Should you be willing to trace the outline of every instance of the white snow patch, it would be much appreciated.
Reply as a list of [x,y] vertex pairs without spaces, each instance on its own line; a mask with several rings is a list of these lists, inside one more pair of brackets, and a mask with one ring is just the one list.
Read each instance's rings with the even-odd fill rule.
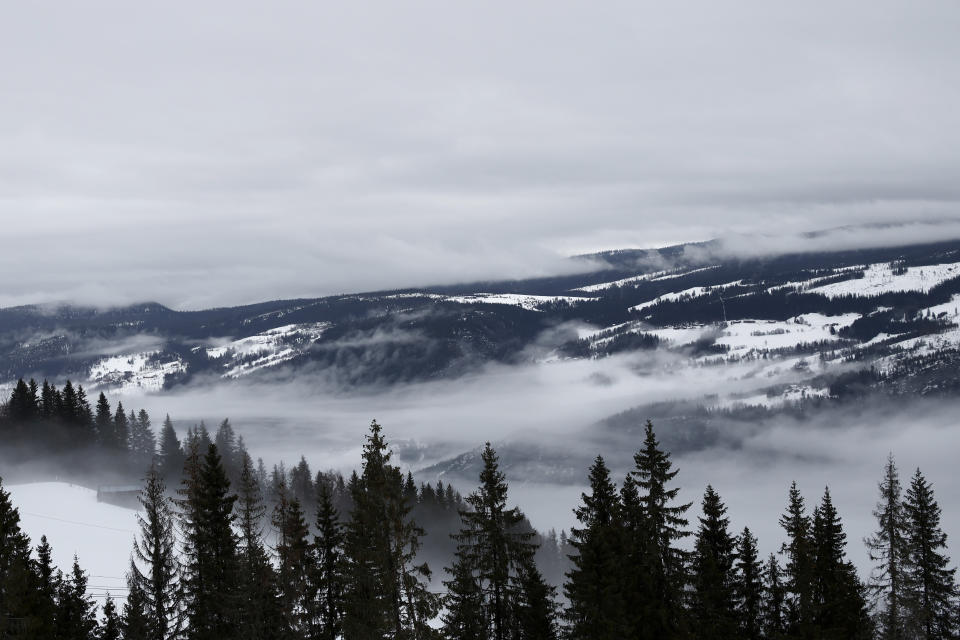
[[157,362],[153,358],[159,351],[146,351],[138,353],[113,356],[101,359],[91,367],[88,376],[91,385],[101,389],[108,388],[112,391],[123,394],[136,393],[154,393],[162,390],[166,375],[184,372],[188,366],[179,358],[164,362]]
[[662,295],[652,300],[630,307],[630,311],[639,311],[665,301],[674,301],[687,298],[693,298],[705,295],[715,291],[722,292],[724,289],[739,285],[743,282],[742,279],[730,282],[716,285],[692,287],[678,292],[673,292]]
[[960,316],[960,295],[954,294],[948,302],[925,308],[920,310],[923,315],[929,314],[935,318],[942,317],[948,320],[954,320]]
[[693,274],[712,270],[720,267],[722,265],[715,265],[711,266],[705,267],[687,271],[683,271],[671,273],[657,277],[652,278],[652,281],[659,281],[677,278]]
[[611,288],[615,286],[620,286],[648,280],[658,279],[666,274],[671,273],[665,270],[625,278],[614,281],[607,282],[576,288],[570,291],[594,292]]
[[465,304],[499,304],[515,306],[519,306],[527,310],[538,311],[540,306],[546,303],[561,301],[575,303],[592,299],[584,297],[562,296],[546,296],[522,294],[500,294],[478,293],[472,295],[448,297],[447,301]]
[[137,524],[135,511],[112,505],[97,502],[95,490],[61,482],[36,483],[4,486],[10,493],[14,506],[19,509],[22,529],[30,538],[33,546],[39,544],[42,534],[46,536],[52,548],[53,562],[66,573],[71,570],[74,553],[78,558],[81,568],[89,574],[88,593],[94,597],[98,604],[102,604],[107,590],[116,599],[124,600],[127,592],[125,579]]
[[333,324],[327,322],[286,325],[265,331],[255,335],[227,342],[219,346],[205,349],[207,356],[214,359],[228,357],[229,361],[224,364],[225,371],[223,377],[234,378],[249,374],[254,371],[279,364],[295,357],[303,352],[303,348],[320,338]]
[[445,299],[447,297],[439,294],[419,292],[415,292],[411,293],[404,293],[387,295],[382,298],[387,299],[399,299],[418,298],[441,299]]
[[796,402],[815,397],[829,397],[829,390],[825,388],[819,388],[804,384],[790,385],[781,392],[776,394],[760,393],[741,396],[730,396],[719,400],[711,405],[714,408],[732,408],[740,406],[761,406],[769,408],[781,407],[788,403]]
[[864,270],[864,278],[845,281],[814,288],[810,291],[831,298],[847,295],[872,296],[885,293],[910,291],[927,292],[936,286],[946,281],[960,276],[960,263],[954,263],[914,267],[909,267],[903,274],[895,274],[888,263],[879,263],[871,265]]

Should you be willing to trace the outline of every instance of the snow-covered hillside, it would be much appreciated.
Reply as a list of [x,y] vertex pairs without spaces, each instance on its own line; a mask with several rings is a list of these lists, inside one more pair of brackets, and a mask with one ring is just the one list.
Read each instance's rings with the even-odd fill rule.
[[280,364],[297,356],[318,339],[330,328],[331,324],[327,322],[306,324],[292,324],[279,327],[251,336],[235,340],[223,342],[217,346],[205,349],[208,359],[225,359],[223,377],[228,378],[235,378],[250,374],[255,371]]
[[943,282],[960,276],[960,263],[943,264],[904,268],[901,273],[887,264],[872,264],[864,269],[864,277],[812,288],[811,292],[820,294],[832,298],[844,295],[871,296],[886,293],[906,291],[916,291],[927,292]]
[[42,535],[46,535],[53,551],[53,561],[63,572],[69,572],[75,554],[89,577],[89,592],[101,605],[107,591],[115,598],[124,599],[127,593],[125,579],[137,524],[135,511],[98,502],[96,490],[60,482],[5,485],[21,515],[21,527],[29,536],[34,545],[38,544]]
[[179,357],[163,359],[158,351],[147,351],[104,358],[90,368],[88,378],[91,386],[97,389],[110,390],[117,393],[157,392],[162,389],[167,375],[173,375],[186,371],[186,365]]
[[541,306],[547,303],[562,301],[573,303],[581,302],[587,298],[572,296],[547,296],[535,295],[478,293],[473,295],[463,296],[454,296],[446,298],[448,301],[465,304],[492,304],[518,306],[526,310],[539,311]]

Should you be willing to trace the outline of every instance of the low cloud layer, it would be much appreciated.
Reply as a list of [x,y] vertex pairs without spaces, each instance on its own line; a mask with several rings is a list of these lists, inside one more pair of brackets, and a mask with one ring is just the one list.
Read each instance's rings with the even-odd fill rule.
[[330,4],[213,2],[184,9],[101,0],[80,5],[11,4],[0,11],[0,54],[8,61],[0,94],[0,268],[6,275],[0,306],[57,299],[108,304],[154,299],[179,309],[481,278],[537,276],[567,269],[564,254],[626,246],[653,246],[734,234],[792,234],[840,225],[933,219],[959,220],[960,86],[960,45],[955,37],[960,7],[946,3],[853,2],[838,6],[749,2],[732,7],[708,3],[509,4],[425,2],[412,7],[380,2]]
[[[747,370],[730,366],[721,377],[711,368],[681,368],[674,359],[649,353],[594,361],[575,361],[512,367],[492,366],[481,374],[457,380],[415,384],[363,394],[334,394],[313,378],[280,385],[198,387],[160,396],[124,399],[125,406],[145,406],[155,414],[168,410],[181,430],[203,418],[211,428],[228,415],[255,455],[263,457],[268,464],[282,459],[290,463],[306,455],[314,469],[350,470],[359,464],[362,442],[371,418],[376,418],[406,465],[413,470],[472,449],[489,440],[505,448],[538,444],[548,452],[538,463],[551,464],[551,457],[585,460],[580,473],[585,479],[587,463],[598,453],[607,456],[620,479],[642,437],[602,430],[596,422],[618,411],[653,402],[735,392],[790,379],[791,371],[783,371],[779,378],[735,380]],[[918,465],[934,484],[943,507],[946,532],[960,536],[960,481],[954,477],[952,453],[958,444],[955,403],[928,400],[888,407],[853,407],[829,414],[734,425],[709,447],[674,453],[683,500],[694,502],[693,519],[705,486],[710,482],[729,503],[732,527],[748,526],[760,536],[762,551],[775,551],[783,537],[776,520],[783,509],[790,481],[797,480],[812,510],[828,484],[847,527],[852,557],[864,570],[869,562],[859,540],[872,531],[876,487],[888,452],[896,454],[905,483]],[[583,487],[567,473],[557,473],[560,483],[513,478],[511,493],[539,528],[569,528],[574,522],[572,511]],[[470,490],[472,484],[456,479],[462,490]],[[661,438],[671,439],[666,427],[661,425]]]

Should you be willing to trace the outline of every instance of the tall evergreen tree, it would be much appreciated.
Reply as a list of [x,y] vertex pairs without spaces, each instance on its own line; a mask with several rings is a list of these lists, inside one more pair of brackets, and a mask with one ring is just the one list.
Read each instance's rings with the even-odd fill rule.
[[917,468],[905,497],[907,568],[905,578],[907,609],[904,622],[909,634],[927,640],[940,640],[955,637],[954,600],[956,596],[955,569],[949,567],[950,559],[945,554],[947,537],[940,527],[941,510],[935,498],[932,486]]
[[241,595],[240,614],[240,637],[244,640],[263,640],[280,637],[281,618],[276,583],[276,578],[263,542],[263,521],[266,509],[262,496],[262,489],[249,455],[244,454],[241,465],[237,507],[238,514],[240,579],[239,590]]
[[813,591],[814,603],[814,620],[819,637],[826,639],[847,640],[872,637],[862,586],[851,563],[847,560],[845,552],[846,537],[828,488],[814,514],[813,533],[813,542],[815,558]]
[[156,453],[156,439],[153,432],[149,415],[146,411],[141,409],[138,414],[131,411],[128,421],[130,426],[130,451],[132,460],[138,468],[144,468],[151,464]]
[[309,530],[300,504],[285,485],[281,486],[272,520],[278,538],[275,552],[277,559],[277,578],[283,622],[285,633],[301,636],[306,628],[307,606],[308,574],[311,561],[311,553],[308,538]]
[[414,564],[423,532],[410,518],[411,506],[403,496],[403,475],[390,462],[391,454],[382,435],[380,425],[373,421],[363,451],[363,474],[351,476],[350,490],[353,506],[345,537],[345,545],[351,579],[345,599],[344,636],[350,640],[387,637],[419,640],[432,634],[427,622],[436,614],[437,600],[427,589],[430,572],[426,564]]
[[100,443],[106,448],[114,450],[120,448],[116,440],[116,435],[113,425],[113,417],[111,408],[108,400],[104,393],[101,392],[96,403],[95,426]]
[[763,636],[763,604],[764,600],[763,569],[758,554],[757,539],[746,526],[737,540],[734,586],[735,608],[739,631],[738,637],[744,640],[760,640]]
[[777,640],[786,636],[787,628],[787,618],[786,587],[783,581],[783,575],[778,560],[774,554],[770,554],[764,568],[764,590],[765,596],[763,606],[763,623],[764,637],[768,640]]
[[512,636],[516,640],[555,640],[557,636],[557,606],[555,600],[555,588],[547,583],[531,558],[520,568],[516,581],[519,587],[519,595],[515,617],[515,630]]
[[643,446],[634,456],[635,468],[630,474],[640,503],[631,508],[639,513],[631,517],[635,522],[633,535],[641,538],[632,545],[642,554],[638,559],[646,581],[643,600],[637,606],[634,633],[636,637],[667,638],[681,637],[687,633],[684,605],[684,589],[687,581],[686,570],[687,555],[676,543],[689,535],[684,515],[691,504],[674,504],[679,492],[679,487],[670,488],[669,483],[676,477],[678,470],[673,469],[669,454],[661,449],[654,432],[652,423],[648,421],[645,427],[645,438]]
[[80,567],[75,555],[70,577],[61,581],[59,585],[58,604],[56,619],[57,638],[65,640],[90,640],[97,627],[96,607],[92,599],[87,596],[88,577]]
[[700,525],[697,533],[693,558],[693,573],[692,577],[693,591],[692,618],[697,630],[697,636],[705,640],[720,640],[735,637],[738,631],[734,603],[734,580],[735,540],[728,530],[729,520],[726,516],[727,509],[712,486],[708,485],[702,502],[703,516],[699,519]]
[[135,563],[131,568],[132,578],[138,585],[143,593],[151,640],[169,640],[178,636],[182,626],[181,586],[179,580],[179,564],[176,556],[173,513],[163,480],[155,464],[150,466],[145,479],[145,484],[139,496],[142,512],[136,515],[140,532],[134,543],[135,558],[145,567],[142,572]]
[[52,559],[52,550],[46,536],[42,536],[41,541],[37,548],[37,557],[33,564],[34,568],[33,575],[35,579],[31,581],[31,586],[34,591],[31,601],[32,616],[33,620],[27,633],[39,638],[54,637],[56,633],[55,624],[57,613],[57,600],[61,590],[62,576],[59,570],[54,567]]
[[127,574],[128,592],[127,598],[123,608],[121,623],[122,634],[123,640],[151,640],[150,625],[145,597],[138,580],[134,578],[135,569],[133,560],[131,558],[131,567]]
[[344,536],[338,513],[333,503],[332,488],[328,480],[318,482],[318,497],[316,521],[316,533],[313,546],[315,556],[313,566],[309,576],[311,597],[309,635],[312,640],[335,640],[340,637],[344,605],[344,595],[348,578],[345,573]]
[[186,455],[177,436],[171,420],[169,414],[165,418],[161,429],[159,453],[159,470],[164,479],[168,481],[178,480],[184,468]]
[[476,563],[472,560],[470,550],[460,548],[451,567],[446,569],[450,576],[450,580],[443,582],[447,590],[445,598],[446,611],[442,619],[444,636],[448,638],[457,638],[463,640],[486,640],[489,636],[484,601],[484,596],[477,573],[474,569]]
[[905,566],[908,554],[906,538],[906,520],[902,499],[902,492],[898,471],[891,453],[885,466],[884,477],[879,485],[880,498],[873,513],[878,522],[878,528],[874,535],[865,540],[872,561],[876,563],[870,579],[870,591],[876,601],[877,613],[877,629],[881,640],[902,640],[906,638],[904,626],[905,588],[904,582]]
[[0,637],[12,635],[17,629],[17,620],[26,621],[33,616],[30,588],[31,588],[30,543],[29,538],[21,531],[19,513],[10,500],[10,494],[4,490],[0,480]]
[[39,406],[40,417],[47,421],[55,419],[60,413],[61,398],[59,391],[46,380],[44,380],[41,390]]
[[[466,498],[468,509],[460,512],[463,527],[455,536],[458,546],[455,564],[447,571],[454,577],[468,570],[475,575],[480,589],[487,628],[486,636],[492,640],[505,640],[516,626],[516,618],[522,595],[520,584],[523,570],[531,565],[536,546],[532,541],[533,533],[523,528],[524,516],[518,507],[507,508],[508,488],[504,474],[499,470],[498,456],[488,442],[481,456],[484,465],[480,475],[480,487]],[[461,598],[456,594],[447,607]],[[458,581],[452,581],[448,586],[455,587]]]
[[598,455],[589,471],[590,494],[581,494],[582,505],[575,510],[575,515],[582,526],[571,530],[571,543],[576,551],[572,558],[573,568],[568,575],[565,591],[569,604],[565,615],[569,628],[568,634],[571,640],[615,640],[625,637],[628,628],[625,613],[623,561],[625,554],[625,539],[626,533],[622,519],[622,507],[618,493],[602,457]]
[[130,440],[129,421],[123,407],[122,402],[118,401],[113,423],[113,427],[114,433],[112,442],[118,450],[128,451],[130,446]]
[[35,399],[35,393],[31,393],[30,387],[21,377],[16,384],[7,403],[7,416],[13,422],[19,425],[23,425],[33,420],[38,417],[38,410],[37,403]]
[[228,477],[232,483],[238,482],[240,469],[242,463],[237,446],[237,437],[232,425],[228,419],[224,419],[218,427],[214,437],[214,442],[222,458],[224,467]]
[[814,554],[812,536],[812,523],[806,512],[804,500],[794,481],[790,487],[787,510],[780,518],[780,524],[787,534],[787,540],[781,548],[781,554],[786,557],[785,577],[784,586],[786,594],[786,629],[790,637],[803,638],[811,638],[814,634]]
[[239,627],[238,561],[236,536],[232,528],[234,518],[232,511],[236,496],[229,494],[229,483],[216,448],[211,444],[201,460],[196,449],[200,441],[192,442],[185,468],[184,485],[179,502],[183,545],[183,579],[188,628],[188,639],[193,640],[211,640],[237,636]]
[[103,607],[103,620],[97,633],[96,640],[121,640],[122,634],[121,620],[117,610],[116,605],[108,592]]

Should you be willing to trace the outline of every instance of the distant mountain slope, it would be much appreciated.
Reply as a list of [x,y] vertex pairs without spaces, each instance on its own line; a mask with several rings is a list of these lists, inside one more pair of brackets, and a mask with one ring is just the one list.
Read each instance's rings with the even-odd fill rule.
[[20,377],[74,378],[90,388],[137,392],[157,392],[203,378],[229,382],[238,378],[316,373],[345,388],[459,376],[494,361],[507,364],[569,358],[595,358],[646,350],[662,350],[702,367],[756,362],[757,371],[795,371],[792,394],[829,396],[834,379],[847,373],[850,364],[884,373],[876,383],[902,378],[903,368],[923,368],[930,388],[953,389],[949,368],[927,364],[924,358],[953,353],[960,343],[956,322],[960,303],[960,241],[902,247],[744,259],[715,257],[719,247],[709,242],[654,250],[626,250],[586,256],[584,273],[552,278],[479,283],[261,303],[238,307],[178,312],[154,303],[104,310],[65,306],[0,308],[0,384],[8,384]]

